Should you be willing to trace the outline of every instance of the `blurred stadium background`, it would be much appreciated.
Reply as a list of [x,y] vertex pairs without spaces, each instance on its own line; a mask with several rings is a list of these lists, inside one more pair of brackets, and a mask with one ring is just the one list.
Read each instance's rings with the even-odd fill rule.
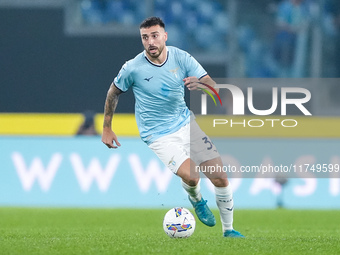
[[[177,46],[191,53],[214,78],[316,78],[326,83],[308,87],[312,94],[313,117],[299,116],[304,124],[298,133],[290,132],[270,132],[266,129],[259,133],[241,133],[234,129],[224,137],[214,137],[217,143],[229,144],[229,148],[223,148],[225,160],[237,164],[259,165],[263,163],[284,164],[322,163],[340,165],[339,102],[340,90],[339,82],[340,70],[340,2],[336,0],[210,0],[67,0],[0,0],[0,202],[0,206],[107,207],[156,207],[189,206],[178,179],[165,169],[151,151],[140,141],[133,115],[134,101],[131,90],[121,97],[113,123],[123,147],[116,151],[108,150],[100,141],[103,107],[108,87],[124,62],[130,59],[143,50],[140,40],[138,26],[145,17],[156,15],[164,19],[169,36],[168,45]],[[340,178],[293,178],[283,185],[276,178],[239,178],[232,178],[237,208],[275,208],[280,205],[289,208],[340,208]],[[215,201],[210,184],[204,181],[202,186],[206,199]],[[262,86],[259,94],[255,95],[254,101],[261,101],[264,94],[271,94],[271,88]],[[89,135],[77,135],[83,125],[90,128]]]

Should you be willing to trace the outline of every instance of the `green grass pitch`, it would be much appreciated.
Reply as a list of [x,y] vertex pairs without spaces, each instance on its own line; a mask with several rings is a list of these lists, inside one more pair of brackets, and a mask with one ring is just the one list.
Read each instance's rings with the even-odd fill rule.
[[[0,254],[22,254],[26,255],[51,254],[188,254],[319,254],[340,254],[340,211],[304,210],[237,210],[234,214],[234,227],[247,237],[243,239],[227,239],[222,237],[221,225],[219,222],[214,228],[207,227],[198,221],[195,232],[189,239],[171,239],[163,232],[162,225],[163,216],[168,209],[93,209],[7,208],[0,208]],[[218,210],[213,213],[218,217]]]

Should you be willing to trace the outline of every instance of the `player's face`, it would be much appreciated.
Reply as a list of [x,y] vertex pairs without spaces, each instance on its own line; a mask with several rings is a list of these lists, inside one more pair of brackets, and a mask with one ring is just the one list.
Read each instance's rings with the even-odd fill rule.
[[142,41],[143,45],[148,57],[151,59],[158,59],[164,61],[166,56],[165,52],[163,51],[165,47],[165,43],[167,39],[167,34],[164,29],[158,25],[147,28],[141,28],[140,31]]

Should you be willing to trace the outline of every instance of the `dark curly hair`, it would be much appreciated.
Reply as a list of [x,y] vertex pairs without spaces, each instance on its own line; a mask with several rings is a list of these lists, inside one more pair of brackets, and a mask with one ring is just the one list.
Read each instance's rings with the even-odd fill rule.
[[165,28],[165,25],[161,18],[157,17],[150,17],[146,19],[140,24],[140,29],[143,28],[147,28],[158,25],[163,28]]

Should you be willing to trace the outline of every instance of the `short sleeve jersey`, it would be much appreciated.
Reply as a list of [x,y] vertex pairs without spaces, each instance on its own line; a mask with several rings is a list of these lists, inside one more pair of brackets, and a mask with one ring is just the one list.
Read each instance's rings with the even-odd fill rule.
[[190,121],[190,112],[184,100],[184,84],[183,79],[190,76],[195,76],[199,79],[208,74],[201,65],[188,53],[175,47],[167,46],[167,59],[163,64],[159,65],[153,63],[146,56],[145,51],[139,54],[133,59],[126,62],[121,69],[114,81],[115,86],[125,93],[130,88],[132,88],[136,101],[135,106],[135,116],[141,139],[149,145],[158,138],[171,133],[175,132]]

